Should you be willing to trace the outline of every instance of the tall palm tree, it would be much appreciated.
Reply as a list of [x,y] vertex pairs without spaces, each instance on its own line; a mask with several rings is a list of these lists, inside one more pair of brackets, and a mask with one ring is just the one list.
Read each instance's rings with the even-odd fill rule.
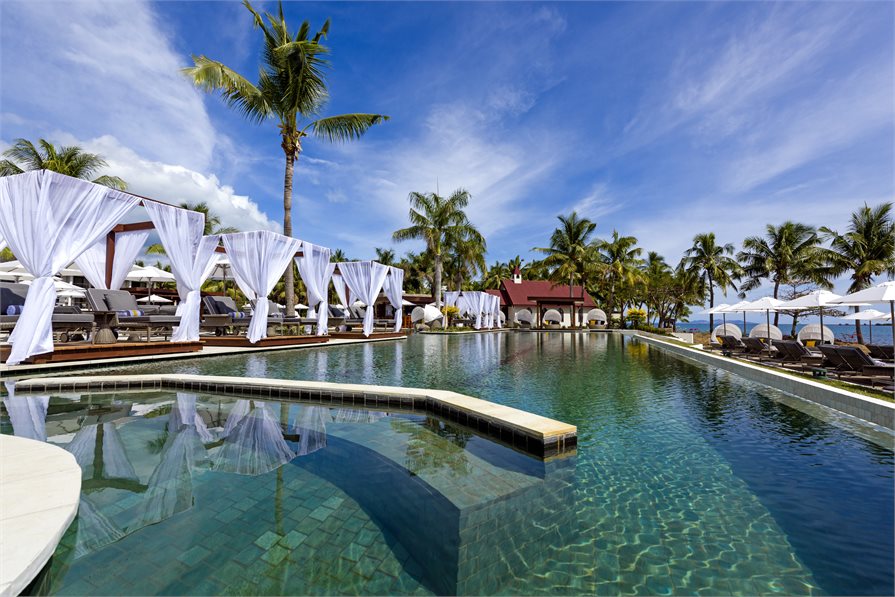
[[0,176],[8,176],[22,173],[26,171],[44,169],[81,179],[119,190],[125,190],[127,186],[124,180],[116,176],[102,175],[92,179],[95,173],[108,164],[100,155],[84,152],[79,146],[66,146],[57,148],[51,143],[42,138],[38,140],[39,148],[25,138],[19,138],[2,154],[6,159],[0,161]]
[[[723,292],[730,288],[737,289],[734,280],[738,280],[742,274],[741,266],[730,256],[734,254],[734,246],[730,243],[722,245],[717,244],[714,233],[702,233],[696,235],[693,240],[693,246],[685,251],[684,266],[690,272],[698,275],[701,281],[703,299],[708,295],[711,309],[714,307],[714,293],[716,287]],[[710,329],[714,329],[714,314],[709,314]]]
[[[589,253],[592,242],[590,238],[596,227],[596,223],[586,218],[580,218],[574,210],[570,215],[566,216],[561,215],[557,217],[561,224],[551,235],[549,247],[536,247],[531,250],[547,255],[543,260],[543,264],[550,269],[550,279],[556,282],[564,282],[568,279],[570,299],[572,296],[575,279],[582,281],[582,294],[586,283],[586,270]],[[571,322],[576,325],[575,321]]]
[[[747,279],[740,287],[740,291],[745,292],[759,287],[763,280],[767,279],[773,282],[773,297],[778,298],[781,286],[796,280],[811,282],[821,286],[830,287],[829,269],[824,266],[823,252],[820,248],[817,231],[812,227],[804,224],[787,221],[777,227],[768,223],[764,237],[756,236],[747,237],[743,242],[743,249],[736,256],[742,266],[744,275]],[[774,326],[779,324],[779,312],[774,313]]]
[[520,255],[516,255],[508,261],[507,266],[510,272],[514,272],[518,268],[522,270],[524,259],[522,259]]
[[[196,85],[208,92],[219,91],[230,107],[235,108],[251,121],[260,122],[270,119],[277,121],[286,162],[284,180],[284,234],[292,237],[292,201],[294,165],[302,150],[302,140],[308,136],[330,142],[342,142],[359,138],[372,126],[388,119],[388,115],[357,113],[318,118],[328,99],[325,70],[329,62],[324,58],[330,50],[319,42],[329,34],[329,20],[312,36],[310,24],[305,20],[295,34],[289,33],[281,1],[277,17],[265,12],[264,18],[245,0],[243,4],[253,16],[255,27],[263,31],[264,47],[258,83],[254,85],[247,79],[222,63],[203,56],[193,56],[194,66],[182,70]],[[294,315],[294,297],[287,293],[286,308],[288,315]],[[293,287],[293,270],[287,270],[286,288]]]
[[602,275],[607,291],[607,304],[609,311],[608,316],[611,318],[616,306],[616,300],[618,292],[626,292],[630,294],[632,287],[643,279],[643,273],[640,269],[644,262],[639,258],[643,250],[637,246],[637,239],[632,236],[621,236],[614,229],[611,240],[599,240],[595,246],[595,253],[600,266],[599,270]]
[[470,240],[477,242],[484,248],[486,244],[484,238],[468,219],[463,209],[469,205],[470,194],[462,188],[456,190],[448,197],[442,197],[435,193],[425,193],[411,192],[408,198],[411,206],[409,213],[411,226],[395,231],[392,238],[396,241],[402,241],[415,239],[423,240],[434,259],[434,267],[433,294],[437,308],[441,309],[442,303],[441,298],[444,249],[454,243]]
[[394,250],[376,247],[375,249],[376,257],[376,261],[382,265],[391,266],[395,266],[395,254]]
[[479,273],[485,273],[486,269],[485,256],[486,248],[483,243],[484,239],[478,236],[456,240],[450,243],[448,247],[448,253],[445,264],[445,271],[451,272],[447,277],[453,280],[456,290],[461,290],[465,281],[475,277]]
[[651,315],[659,311],[659,305],[661,293],[664,287],[669,284],[672,272],[671,268],[665,260],[663,256],[654,251],[649,251],[643,266],[644,295],[647,311],[647,321],[651,326]]
[[[826,254],[831,267],[832,274],[836,276],[851,272],[851,283],[848,289],[849,294],[871,286],[874,277],[886,273],[890,278],[895,277],[895,220],[893,220],[893,204],[889,201],[872,208],[866,204],[851,215],[850,221],[846,232],[841,234],[827,227],[820,228],[821,239],[830,241],[830,247]],[[859,343],[864,343],[860,323],[856,321],[856,335]]]

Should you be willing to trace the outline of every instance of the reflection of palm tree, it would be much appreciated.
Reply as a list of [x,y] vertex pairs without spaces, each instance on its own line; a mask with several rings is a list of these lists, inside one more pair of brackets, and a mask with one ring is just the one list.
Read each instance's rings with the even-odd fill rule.
[[465,448],[466,444],[472,436],[471,432],[463,431],[432,417],[427,417],[422,425],[403,419],[394,418],[391,425],[396,431],[409,435],[405,456],[405,467],[413,475],[432,473],[448,468],[453,475],[464,475],[469,473],[469,464]]

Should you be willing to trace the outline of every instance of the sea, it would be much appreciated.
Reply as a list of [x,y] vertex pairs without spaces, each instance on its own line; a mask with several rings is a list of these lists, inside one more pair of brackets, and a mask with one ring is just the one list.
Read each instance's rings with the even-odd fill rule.
[[[825,321],[825,325],[833,332],[837,340],[856,342],[855,326],[853,323],[838,323],[830,324]],[[872,325],[872,335],[873,343],[889,345],[893,344],[893,339],[891,323],[885,322]],[[687,332],[692,331],[709,332],[709,322],[701,322],[679,323],[676,328],[678,332]],[[871,333],[871,326],[865,323],[861,327],[864,343],[870,343]],[[791,329],[791,322],[783,319],[778,326],[784,334],[788,335]],[[742,319],[727,317],[727,324],[732,323],[742,327]],[[747,332],[760,323],[747,321]],[[715,320],[715,326],[721,325],[722,321],[720,317]],[[802,329],[806,324],[797,324],[797,331]]]

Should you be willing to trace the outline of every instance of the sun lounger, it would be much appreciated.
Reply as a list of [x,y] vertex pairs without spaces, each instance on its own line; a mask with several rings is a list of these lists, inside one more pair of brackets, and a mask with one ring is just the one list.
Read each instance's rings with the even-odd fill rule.
[[895,360],[895,346],[891,345],[867,344],[868,349],[871,357],[879,360],[890,361]]
[[[87,335],[92,331],[94,320],[93,314],[83,313],[78,307],[56,306],[51,319],[53,332],[60,332],[60,340],[64,342],[68,340],[70,334],[74,332],[82,332]],[[0,331],[12,331],[21,315],[15,314],[7,314],[7,308],[12,307],[23,307],[30,286],[24,284],[0,282]]]
[[146,332],[146,341],[149,341],[153,333],[160,333],[166,337],[172,332],[173,328],[180,324],[180,318],[176,316],[158,314],[158,309],[149,307],[144,308],[140,306],[129,292],[122,290],[109,290],[92,288],[87,290],[87,300],[93,310],[99,312],[112,312],[117,313],[117,322],[111,327],[129,330],[141,330]]
[[716,336],[721,343],[722,350],[733,352],[745,352],[746,347],[740,339],[729,335]]
[[750,356],[765,357],[773,357],[778,350],[771,345],[765,344],[760,338],[746,337],[741,339],[746,348],[746,354]]
[[847,366],[853,371],[868,376],[893,378],[893,372],[895,372],[895,365],[890,364],[879,360],[875,360],[858,348],[851,346],[838,346],[833,348],[841,357]]
[[[202,297],[202,303],[206,314],[216,316],[228,316],[228,326],[243,327],[247,327],[249,323],[250,319],[249,315],[240,311],[231,297],[227,296],[213,296],[207,295]],[[218,328],[220,325],[211,325],[210,327]],[[216,321],[210,324],[216,324]]]

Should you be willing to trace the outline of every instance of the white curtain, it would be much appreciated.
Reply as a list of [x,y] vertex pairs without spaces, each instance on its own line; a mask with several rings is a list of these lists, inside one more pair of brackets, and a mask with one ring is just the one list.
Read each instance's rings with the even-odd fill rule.
[[463,292],[456,299],[456,306],[458,307],[460,316],[464,316],[468,314],[471,310],[470,303],[467,296],[466,297],[467,293]]
[[460,295],[460,291],[445,291],[443,297],[445,306],[458,306],[457,302]]
[[388,274],[389,268],[376,262],[365,261],[361,262],[345,262],[339,264],[339,269],[346,284],[353,294],[357,296],[360,301],[367,305],[365,312],[363,324],[363,334],[368,337],[372,332],[374,324],[374,306],[376,300]]
[[38,170],[0,178],[0,233],[23,266],[34,278],[17,324],[9,338],[12,348],[6,364],[18,364],[32,355],[53,351],[52,313],[56,298],[53,276],[108,233],[115,224],[139,202],[138,198],[103,186],[44,170]]
[[390,267],[389,274],[386,278],[383,289],[391,305],[395,310],[395,326],[394,331],[399,332],[401,328],[403,316],[403,288],[404,270],[400,268]]
[[[333,273],[331,277],[333,285],[341,303],[345,308],[346,316],[351,316],[351,303],[354,302],[354,298],[353,294],[346,284],[344,279],[341,274]],[[337,264],[330,264],[334,271]]]
[[498,329],[502,328],[501,316],[500,303],[500,297],[495,297],[495,311],[496,325]]
[[110,286],[106,284],[106,265],[107,257],[106,238],[102,239],[90,247],[74,261],[94,288],[119,290],[149,235],[149,231],[118,232],[115,236],[115,249],[112,267],[112,278]]
[[474,325],[475,329],[482,329],[484,321],[483,315],[488,301],[488,297],[487,293],[481,292],[470,293],[473,295],[470,299],[470,303],[473,313],[475,316],[475,323]]
[[248,342],[255,343],[267,336],[267,321],[269,309],[268,296],[277,282],[283,274],[301,245],[300,240],[269,231],[264,230],[222,235],[224,246],[229,257],[234,279],[247,298],[256,301],[247,333]]
[[199,337],[201,290],[201,285],[210,274],[216,258],[215,251],[219,240],[218,236],[203,236],[205,218],[203,214],[182,209],[147,200],[144,205],[159,235],[168,257],[176,280],[180,303],[175,314],[180,317],[180,325],[175,327],[171,338],[173,342],[197,341]]
[[335,266],[329,262],[331,254],[331,249],[302,241],[302,255],[294,258],[307,291],[309,313],[309,317],[317,316],[317,336],[323,336],[327,334],[328,324],[328,303],[327,299],[329,282]]

